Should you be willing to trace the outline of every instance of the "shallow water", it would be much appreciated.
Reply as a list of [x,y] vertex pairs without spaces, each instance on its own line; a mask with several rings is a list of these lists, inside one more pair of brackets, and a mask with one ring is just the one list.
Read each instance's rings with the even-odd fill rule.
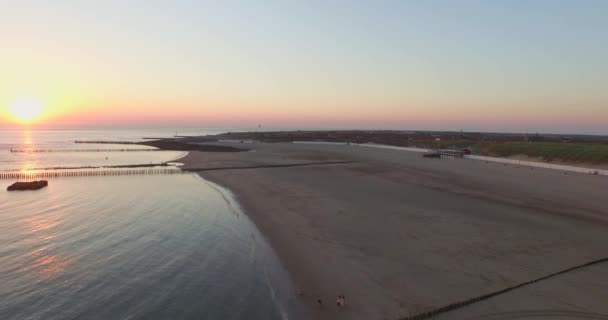
[[[44,168],[90,166],[100,166],[146,164],[166,162],[184,156],[183,152],[164,151],[142,152],[60,152],[64,150],[123,149],[154,149],[149,147],[136,145],[86,144],[76,144],[75,140],[94,141],[122,141],[131,142],[144,141],[143,137],[171,137],[170,133],[163,130],[119,130],[115,131],[93,130],[0,130],[0,170],[22,170]],[[10,148],[17,149],[51,149],[57,152],[45,153],[11,153]]]
[[[294,319],[301,315],[288,276],[268,244],[231,196],[230,192],[195,175],[86,177],[50,179],[48,188],[36,191],[12,192],[3,191],[14,181],[0,180],[0,309],[0,319]],[[60,132],[53,135],[36,135],[30,144],[64,147],[72,144],[73,133]],[[86,165],[96,154],[86,152],[79,158],[71,153],[60,153],[76,165]],[[22,168],[24,161],[20,156],[10,154],[0,166],[0,171],[11,167]],[[47,154],[39,154],[39,166],[53,166],[57,160]],[[142,152],[129,161],[140,163],[161,152]],[[0,140],[4,146],[18,143],[4,135]],[[118,134],[110,133],[111,138],[117,138]]]
[[0,294],[0,319],[274,319],[284,318],[292,311],[293,296],[287,278],[266,242],[246,216],[241,213],[225,191],[194,176],[104,177],[62,179],[51,181],[49,188],[34,192],[0,192],[0,199]]

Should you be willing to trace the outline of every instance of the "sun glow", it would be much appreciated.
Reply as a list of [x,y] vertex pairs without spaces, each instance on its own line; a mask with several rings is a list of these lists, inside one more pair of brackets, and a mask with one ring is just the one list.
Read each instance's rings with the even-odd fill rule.
[[9,105],[8,109],[16,121],[27,124],[35,121],[39,119],[44,111],[43,104],[38,100],[34,98],[19,98]]

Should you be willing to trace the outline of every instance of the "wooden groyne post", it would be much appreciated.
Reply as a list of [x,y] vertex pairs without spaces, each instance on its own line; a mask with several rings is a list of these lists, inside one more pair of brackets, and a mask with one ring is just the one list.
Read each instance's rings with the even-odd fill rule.
[[5,180],[34,180],[44,178],[55,178],[78,177],[109,176],[141,175],[172,175],[188,173],[178,169],[160,168],[140,168],[136,169],[125,169],[103,170],[83,170],[71,171],[73,170],[66,171],[62,170],[46,171],[31,171],[9,172],[0,172],[0,179]]
[[145,149],[127,148],[119,149],[115,148],[107,149],[27,149],[11,148],[10,151],[12,153],[49,153],[72,152],[143,152],[160,151],[164,151],[159,149]]

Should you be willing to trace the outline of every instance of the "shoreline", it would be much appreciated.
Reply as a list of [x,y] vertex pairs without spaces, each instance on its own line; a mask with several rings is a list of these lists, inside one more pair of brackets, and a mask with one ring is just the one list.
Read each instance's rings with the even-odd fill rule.
[[[312,319],[396,319],[420,313],[494,291],[596,258],[605,252],[601,245],[608,222],[608,207],[597,191],[608,187],[606,179],[585,175],[564,175],[552,170],[540,169],[531,171],[473,161],[450,160],[441,162],[425,160],[416,154],[370,148],[324,145],[261,144],[252,146],[257,152],[239,153],[207,153],[193,152],[183,159],[185,169],[224,166],[259,166],[240,170],[202,171],[198,175],[231,191],[247,215],[268,240],[289,273]],[[300,167],[258,167],[266,165],[286,164],[306,161],[355,161],[350,163]],[[586,287],[572,303],[578,303],[596,293]],[[345,295],[349,305],[345,308],[335,307],[337,295]],[[503,305],[512,308],[518,299],[508,299]],[[551,293],[551,303],[558,303],[558,293]],[[323,298],[324,308],[319,308],[315,301]],[[570,187],[579,190],[575,195],[567,194]],[[466,310],[452,314],[471,316]]]
[[[223,189],[228,191],[234,201],[236,201],[236,205],[242,213],[243,213],[249,218],[265,240],[267,241],[274,253],[279,259],[279,263],[286,271],[291,285],[295,292],[298,303],[306,310],[302,310],[302,314],[297,315],[297,318],[306,319],[336,319],[333,317],[320,317],[315,307],[309,302],[315,300],[317,295],[313,295],[302,290],[301,286],[298,286],[296,281],[297,277],[292,268],[287,267],[286,264],[287,261],[284,255],[282,257],[277,251],[277,247],[278,243],[271,237],[269,237],[269,230],[263,230],[260,226],[260,221],[256,219],[256,213],[254,208],[250,202],[235,192],[233,188],[230,188],[230,183],[227,183],[221,179],[218,179],[206,173],[208,172],[196,172],[195,174],[205,181],[218,186]],[[329,302],[329,307],[333,306],[330,300],[325,299]]]
[[[294,316],[295,319],[306,319],[307,312],[303,310],[299,299],[290,274],[279,258],[270,242],[267,238],[259,229],[255,223],[245,211],[235,194],[231,190],[204,177],[200,174],[192,175],[197,178],[202,183],[206,184],[220,194],[227,206],[234,215],[238,217],[244,217],[254,230],[252,234],[252,240],[265,254],[266,260],[260,262],[265,266],[266,271],[264,280],[271,290],[273,300],[282,319],[290,319],[289,316]],[[267,271],[269,267],[271,271]]]
[[121,145],[136,145],[152,147],[157,149],[143,150],[140,151],[192,151],[215,152],[243,152],[249,150],[238,147],[221,145],[215,144],[200,144],[203,143],[216,141],[202,138],[193,138],[189,139],[185,138],[166,138],[166,139],[146,141],[137,142],[133,141],[88,141],[76,140],[75,143],[80,144],[98,144]]

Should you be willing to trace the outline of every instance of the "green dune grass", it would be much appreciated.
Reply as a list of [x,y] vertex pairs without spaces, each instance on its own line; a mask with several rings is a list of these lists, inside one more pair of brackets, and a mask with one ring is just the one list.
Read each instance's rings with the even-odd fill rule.
[[549,142],[541,143],[507,142],[503,143],[490,143],[479,145],[478,153],[495,156],[504,157],[519,155],[540,158],[546,161],[553,161],[557,160],[561,161],[574,162],[608,163],[608,145],[600,144],[564,143],[553,143]]

